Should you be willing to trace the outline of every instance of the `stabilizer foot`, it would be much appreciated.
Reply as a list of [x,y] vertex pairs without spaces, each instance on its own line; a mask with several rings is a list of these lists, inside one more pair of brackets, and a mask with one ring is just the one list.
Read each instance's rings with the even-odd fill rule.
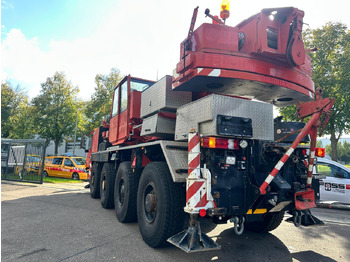
[[204,233],[202,233],[200,227],[199,222],[195,221],[188,229],[181,232],[169,238],[167,241],[181,249],[187,253],[217,250],[221,248],[221,246],[217,244],[209,237]]
[[293,217],[288,218],[286,221],[289,222],[293,222],[295,226],[299,227],[301,225],[306,226],[321,225],[325,225],[325,223],[319,219],[312,215],[310,210],[301,210],[303,211],[294,212]]

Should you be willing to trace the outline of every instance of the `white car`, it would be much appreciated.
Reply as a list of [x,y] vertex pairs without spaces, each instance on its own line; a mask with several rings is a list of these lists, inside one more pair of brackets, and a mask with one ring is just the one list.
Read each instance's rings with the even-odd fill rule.
[[350,204],[350,169],[334,161],[328,159],[322,158],[317,158],[316,173],[326,178],[320,179],[320,201],[338,201],[345,204]]

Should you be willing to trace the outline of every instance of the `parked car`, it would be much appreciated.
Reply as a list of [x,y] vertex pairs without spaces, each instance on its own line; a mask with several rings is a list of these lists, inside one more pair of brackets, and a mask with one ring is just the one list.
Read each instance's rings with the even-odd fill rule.
[[76,180],[88,180],[88,173],[86,172],[85,165],[86,160],[82,157],[58,156],[49,156],[45,158],[44,176],[60,177],[65,178],[70,178]]
[[338,201],[341,203],[350,204],[350,169],[334,161],[328,159],[322,158],[317,158],[316,172],[323,177],[320,181],[320,201]]

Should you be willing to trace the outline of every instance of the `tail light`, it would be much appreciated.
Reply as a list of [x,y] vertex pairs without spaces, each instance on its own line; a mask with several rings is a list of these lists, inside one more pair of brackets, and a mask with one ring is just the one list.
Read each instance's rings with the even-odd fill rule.
[[206,148],[210,148],[229,149],[238,150],[239,148],[239,140],[233,139],[222,138],[210,137],[203,137],[201,140],[201,146]]
[[325,148],[315,148],[315,156],[318,157],[325,157]]

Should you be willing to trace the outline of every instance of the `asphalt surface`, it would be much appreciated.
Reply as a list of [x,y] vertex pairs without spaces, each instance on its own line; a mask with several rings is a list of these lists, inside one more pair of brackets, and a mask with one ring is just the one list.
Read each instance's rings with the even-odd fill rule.
[[231,224],[220,225],[216,226],[205,222],[201,224],[203,230],[222,246],[221,250],[215,251],[187,254],[173,246],[156,249],[151,248],[144,243],[140,234],[136,223],[124,224],[119,223],[113,210],[104,210],[98,200],[90,198],[89,189],[84,189],[85,183],[79,184],[49,184],[37,185],[3,181],[1,187],[1,261],[8,261],[280,261],[350,261],[350,210],[315,208],[313,214],[326,222],[326,226],[306,227],[296,228],[293,224],[284,222],[275,230],[268,234],[257,234],[246,231],[240,236],[235,235]]

